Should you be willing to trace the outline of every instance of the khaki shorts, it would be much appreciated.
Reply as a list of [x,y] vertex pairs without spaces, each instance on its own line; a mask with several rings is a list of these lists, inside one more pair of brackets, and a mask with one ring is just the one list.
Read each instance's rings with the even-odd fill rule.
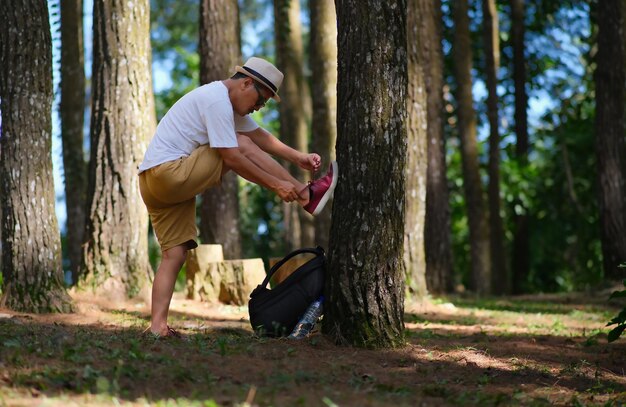
[[147,207],[154,231],[163,252],[175,246],[184,245],[189,249],[197,248],[196,207],[196,196],[211,187],[220,184],[223,161],[218,151],[206,145],[195,149],[190,156],[167,162],[142,172],[139,176],[139,185],[142,198]]

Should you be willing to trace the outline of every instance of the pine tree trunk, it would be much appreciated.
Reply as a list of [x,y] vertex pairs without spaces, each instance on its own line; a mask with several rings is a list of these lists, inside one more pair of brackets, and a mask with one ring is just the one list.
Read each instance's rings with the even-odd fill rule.
[[27,1],[13,0],[0,6],[0,60],[0,109],[2,113],[0,176],[0,198],[2,209],[2,255],[3,295],[0,301],[0,306],[23,312],[71,312],[71,301],[65,290],[61,260],[61,241],[56,215],[51,153],[51,107],[53,95],[52,82],[52,47],[47,5],[45,0]]
[[89,177],[88,204],[89,211],[79,287],[110,299],[116,299],[134,296],[144,289],[151,275],[147,251],[147,212],[139,194],[137,168],[147,147],[147,140],[153,134],[155,126],[155,115],[151,81],[149,23],[149,1],[143,0],[132,3],[110,0],[94,2],[94,28],[91,137],[91,153]]
[[427,97],[424,74],[426,67],[424,52],[420,52],[426,41],[424,25],[429,24],[424,20],[423,12],[430,0],[409,0],[407,12],[407,54],[408,68],[407,119],[407,159],[405,173],[405,188],[406,192],[404,242],[404,263],[406,275],[407,293],[415,299],[423,298],[428,294],[427,290],[425,273],[424,232],[426,188],[427,156],[427,127],[428,123],[427,108]]
[[[337,31],[335,6],[333,0],[310,0],[310,62],[312,73],[312,133],[314,149],[322,158],[322,162],[326,164],[335,159],[335,147],[337,132],[336,125],[337,111]],[[327,209],[314,218],[315,230],[315,244],[328,249],[332,211]],[[332,201],[327,204],[329,208],[332,207]]]
[[441,0],[425,1],[421,14],[424,22],[419,27],[424,31],[421,35],[424,41],[419,50],[423,53],[426,93],[427,91],[428,120],[427,129],[427,179],[425,227],[424,233],[427,289],[430,293],[439,294],[453,291],[452,264],[452,257],[449,194],[446,172],[445,138],[443,128],[443,65]]
[[476,116],[473,106],[471,70],[472,64],[472,58],[467,0],[460,0],[454,4],[454,12],[455,30],[453,50],[457,84],[458,122],[459,135],[461,140],[462,169],[469,228],[471,267],[471,275],[470,288],[481,294],[489,293],[491,288],[490,280],[491,274],[488,225],[480,176],[476,130]]
[[[308,151],[308,142],[307,119],[305,101],[309,99],[309,92],[303,77],[303,55],[302,32],[300,20],[300,8],[298,0],[274,0],[276,53],[276,66],[285,74],[280,93],[282,101],[279,105],[280,117],[280,135],[283,142],[297,150],[304,152]],[[314,244],[314,234],[313,219],[309,214],[292,204],[285,204],[284,209],[284,215],[287,249],[291,250],[299,246],[310,246]],[[300,181],[304,182],[310,178],[309,173],[290,163],[288,167],[291,174]]]
[[[623,65],[626,66],[626,4],[624,4],[624,0],[622,0],[622,31],[621,29],[622,35],[622,49]],[[623,112],[625,118],[624,123],[624,132],[626,135],[626,92],[624,92],[624,114]]]
[[503,223],[500,213],[500,143],[499,120],[497,86],[497,76],[500,63],[499,22],[495,0],[482,0],[483,20],[483,34],[485,49],[485,67],[486,81],[488,93],[487,98],[487,111],[490,128],[489,141],[489,157],[488,170],[489,178],[488,191],[491,259],[492,269],[492,292],[496,294],[505,294],[508,290],[508,277],[504,247],[504,236]]
[[[523,0],[511,0],[512,20],[511,25],[513,49],[513,74],[515,89],[515,109],[516,157],[520,168],[525,171],[529,146],[527,122],[527,110],[528,98],[526,92],[526,70],[524,52],[525,43],[524,6]],[[512,285],[511,290],[515,295],[526,291],[530,266],[529,221],[523,202],[518,198],[513,201],[513,206],[522,210],[513,210],[514,233],[512,255]]]
[[65,179],[65,187],[67,222],[67,250],[73,282],[76,282],[81,259],[83,238],[85,226],[85,215],[87,180],[87,166],[85,162],[83,146],[83,136],[85,97],[85,85],[83,39],[82,0],[65,0],[61,2],[61,92],[60,105],[61,133],[63,152],[63,163]]
[[[199,42],[200,64],[200,83],[205,84],[224,79],[233,74],[235,65],[240,64],[241,56],[239,44],[239,12],[237,0],[202,0],[200,10],[200,35]],[[231,171],[223,177],[221,185],[210,189],[202,194],[202,202],[200,214],[200,237],[204,243],[223,245],[224,258],[231,259],[241,258],[241,237],[239,223],[238,177],[235,172]]]
[[376,1],[337,0],[336,4],[338,20],[338,135],[336,149],[340,175],[333,206],[327,287],[327,296],[323,329],[338,342],[371,347],[399,346],[403,343],[404,278],[403,251],[405,196],[407,65],[406,44],[406,2],[402,0],[383,2]]
[[626,262],[625,203],[626,194],[624,179],[626,173],[625,160],[626,149],[624,143],[625,131],[624,107],[626,79],[621,31],[625,29],[622,10],[625,6],[623,1],[610,2],[600,1],[597,6],[598,14],[598,43],[597,66],[594,76],[596,88],[596,108],[595,131],[599,184],[599,201],[603,260],[605,277],[611,280],[623,279],[626,274],[618,265]]

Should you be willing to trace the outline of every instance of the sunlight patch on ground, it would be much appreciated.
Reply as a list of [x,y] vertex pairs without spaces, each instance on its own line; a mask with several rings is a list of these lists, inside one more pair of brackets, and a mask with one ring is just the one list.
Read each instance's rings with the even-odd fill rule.
[[[583,309],[573,309],[556,305],[550,308],[532,303],[525,308],[517,303],[495,301],[487,304],[487,308],[477,307],[457,306],[452,303],[443,303],[439,304],[431,302],[408,303],[405,309],[405,327],[410,330],[430,330],[437,334],[445,335],[449,334],[453,335],[474,334],[481,332],[500,335],[525,334],[535,335],[582,336],[603,330],[608,319],[606,310],[595,311],[591,306]],[[513,310],[517,308],[523,308],[521,313]]]
[[491,357],[484,351],[473,348],[467,348],[455,351],[447,352],[446,357],[463,366],[472,365],[482,368],[490,368],[509,371],[514,370],[510,363],[505,362],[500,359]]

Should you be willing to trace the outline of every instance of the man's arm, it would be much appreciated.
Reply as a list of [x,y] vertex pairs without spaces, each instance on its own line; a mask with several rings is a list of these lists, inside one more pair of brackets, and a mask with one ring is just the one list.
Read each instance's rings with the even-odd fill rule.
[[216,148],[222,157],[224,165],[249,181],[271,190],[278,194],[281,199],[286,202],[291,202],[299,198],[298,193],[293,185],[289,182],[281,180],[266,172],[251,161],[237,148]]
[[319,155],[314,153],[308,154],[300,152],[290,147],[279,140],[266,130],[259,126],[257,129],[249,132],[242,132],[240,133],[248,137],[261,149],[270,155],[282,158],[299,166],[307,170],[313,171],[317,171],[321,163]]

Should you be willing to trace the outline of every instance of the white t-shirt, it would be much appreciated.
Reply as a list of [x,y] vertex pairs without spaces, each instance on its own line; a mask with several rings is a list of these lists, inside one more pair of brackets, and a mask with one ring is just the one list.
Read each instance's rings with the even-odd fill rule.
[[234,112],[228,94],[228,88],[220,81],[216,81],[197,88],[185,95],[174,104],[158,124],[155,134],[148,147],[143,160],[139,167],[139,173],[166,162],[176,160],[190,155],[192,151],[202,145],[208,144],[212,147],[219,148],[232,148],[238,146],[236,132],[246,132],[255,130],[259,127],[250,116],[241,116]]

